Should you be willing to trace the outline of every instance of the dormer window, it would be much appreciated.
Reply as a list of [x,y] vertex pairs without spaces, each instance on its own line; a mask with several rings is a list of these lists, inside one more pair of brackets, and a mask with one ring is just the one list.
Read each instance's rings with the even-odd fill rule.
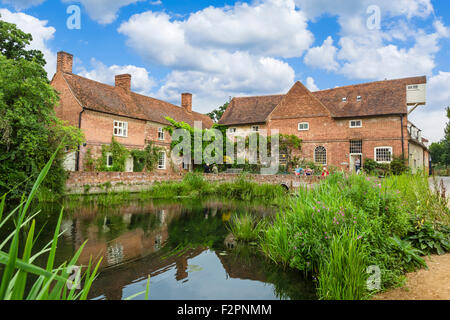
[[347,97],[343,97],[345,98],[342,98],[342,102],[347,102]]
[[361,96],[357,96],[356,100],[358,101],[356,102],[360,102],[362,99],[362,97]]

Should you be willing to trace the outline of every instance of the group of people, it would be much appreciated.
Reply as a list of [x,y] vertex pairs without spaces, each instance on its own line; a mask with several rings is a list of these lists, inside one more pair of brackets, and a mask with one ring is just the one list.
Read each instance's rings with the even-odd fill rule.
[[204,165],[204,173],[211,173],[216,174],[220,173],[218,172],[218,168],[216,164],[211,165],[207,163]]
[[[314,172],[309,166],[305,166],[307,167],[304,169],[300,167],[297,167],[295,170],[295,175],[298,176],[312,176]],[[327,168],[325,166],[322,171],[322,177],[326,177],[330,175],[330,174]]]

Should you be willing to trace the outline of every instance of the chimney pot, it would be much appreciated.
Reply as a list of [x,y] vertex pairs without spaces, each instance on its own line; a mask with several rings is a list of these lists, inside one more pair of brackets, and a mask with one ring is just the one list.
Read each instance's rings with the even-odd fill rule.
[[191,112],[192,112],[192,94],[190,93],[182,93],[181,105],[186,111]]
[[62,51],[61,51],[57,53],[57,72],[72,73],[73,69],[73,55]]
[[133,77],[129,74],[124,74],[120,75],[116,75],[115,78],[115,86],[118,87],[125,89],[126,91],[130,91],[131,89],[131,77]]

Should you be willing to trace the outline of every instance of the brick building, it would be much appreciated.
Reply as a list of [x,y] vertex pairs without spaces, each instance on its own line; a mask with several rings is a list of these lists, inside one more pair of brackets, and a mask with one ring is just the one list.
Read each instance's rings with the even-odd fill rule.
[[402,79],[382,81],[341,87],[311,93],[301,82],[296,82],[287,94],[280,95],[234,98],[219,123],[228,126],[229,135],[244,135],[266,129],[269,135],[272,129],[278,129],[281,134],[294,134],[303,140],[301,154],[296,155],[302,159],[326,166],[330,165],[350,171],[355,170],[357,162],[369,158],[381,163],[390,163],[394,157],[405,157],[414,172],[420,169],[428,170],[429,156],[426,139],[421,136],[421,131],[408,121],[408,114],[421,105],[425,105],[426,91],[426,77],[415,77]]
[[[70,53],[58,52],[57,71],[50,84],[60,93],[60,104],[56,109],[57,116],[71,125],[82,129],[86,138],[86,143],[76,152],[68,154],[65,166],[68,171],[83,171],[86,152],[89,148],[94,158],[100,158],[102,145],[109,145],[113,138],[128,149],[143,149],[151,142],[165,150],[160,152],[159,156],[158,171],[170,171],[173,167],[170,162],[170,152],[171,136],[162,129],[171,124],[164,118],[169,117],[177,121],[183,121],[193,126],[194,121],[201,121],[205,127],[212,127],[212,121],[208,116],[192,111],[192,94],[186,93],[181,94],[181,107],[156,99],[135,93],[131,89],[131,75],[127,74],[115,76],[115,87],[72,74],[73,57]],[[131,156],[126,162],[126,171],[133,172],[133,160]],[[112,156],[108,155],[106,161],[109,167],[112,163]],[[189,164],[183,165],[184,169],[188,169]]]

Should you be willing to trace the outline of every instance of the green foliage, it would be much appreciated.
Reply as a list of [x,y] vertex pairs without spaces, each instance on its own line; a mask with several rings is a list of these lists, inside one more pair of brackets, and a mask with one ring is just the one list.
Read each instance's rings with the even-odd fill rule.
[[90,172],[92,172],[96,170],[96,161],[93,159],[92,150],[91,148],[88,148],[86,151],[84,158],[84,170]]
[[[102,145],[102,154],[101,158],[97,159],[97,164],[96,166],[100,172],[124,172],[126,168],[126,159],[130,156],[130,152],[122,145],[116,141],[113,136],[111,145]],[[113,162],[111,168],[107,164],[107,160],[108,154],[111,154]]]
[[156,167],[158,163],[159,156],[159,152],[163,150],[161,147],[155,147],[151,141],[144,150],[132,150],[131,155],[133,156],[134,164],[134,172],[140,172],[145,171],[149,172],[153,171]]
[[[360,291],[361,275],[355,270],[363,270],[362,266],[357,266],[364,261],[364,269],[371,265],[380,267],[383,290],[400,282],[403,273],[422,265],[422,260],[418,258],[419,251],[409,242],[404,242],[413,225],[413,217],[425,217],[431,221],[441,221],[448,226],[448,209],[430,189],[427,178],[419,175],[390,176],[384,180],[360,175],[353,175],[347,178],[340,174],[334,174],[312,189],[301,188],[295,198],[288,202],[288,207],[281,210],[272,223],[263,228],[260,245],[263,252],[267,257],[276,263],[306,272],[319,275],[319,293],[322,298],[341,299],[366,297],[368,293]],[[356,265],[347,270],[341,269],[349,253],[347,245],[353,243],[354,233],[364,249],[364,257],[355,250]],[[344,277],[355,278],[351,288],[343,284]]]
[[207,114],[215,123],[218,123],[219,121],[222,117],[229,105],[228,101],[227,103],[226,103],[218,108]]
[[402,157],[398,157],[393,159],[393,160],[390,164],[382,163],[378,163],[372,159],[367,158],[364,162],[364,170],[366,174],[379,176],[394,175],[401,175],[409,171],[409,169],[405,161]]
[[330,253],[329,258],[322,262],[318,279],[318,290],[321,298],[327,300],[361,300],[367,295],[366,290],[366,274],[367,256],[363,242],[359,239],[355,231],[353,230],[348,233],[333,238],[330,247]]
[[[95,267],[90,263],[80,281],[72,285],[71,289],[68,289],[69,278],[86,243],[82,245],[70,262],[66,262],[59,266],[54,265],[63,212],[60,215],[55,230],[52,241],[36,253],[34,247],[36,239],[35,233],[36,227],[35,217],[40,213],[28,214],[30,205],[51,168],[52,163],[56,157],[57,153],[54,154],[39,175],[30,192],[28,198],[22,197],[22,202],[2,220],[5,207],[6,194],[2,198],[0,209],[0,228],[3,228],[8,220],[15,218],[15,229],[0,245],[0,264],[4,266],[3,274],[0,284],[0,300],[86,300],[89,291],[101,262],[101,259]],[[46,268],[34,264],[36,258],[48,254]],[[84,278],[84,287],[77,292],[76,288]],[[9,250],[4,252],[4,247],[9,244]],[[35,278],[34,282],[30,282],[31,275]]]
[[406,240],[402,240],[395,235],[389,239],[393,245],[395,250],[399,252],[406,264],[407,271],[413,271],[418,268],[423,267],[427,268],[427,265],[425,261],[421,256],[423,253],[422,251],[412,246],[412,243]]
[[249,242],[257,240],[259,236],[263,223],[260,219],[259,222],[255,217],[249,214],[244,214],[239,216],[234,216],[229,223],[228,228],[235,238],[236,240],[244,242]]
[[425,222],[425,218],[417,222],[417,226],[408,234],[407,240],[411,242],[414,247],[419,249],[426,254],[435,254],[442,255],[446,252],[450,252],[450,233],[445,234],[445,233],[438,230],[433,224],[429,222]]
[[[431,144],[430,149],[431,157],[433,164],[438,164],[444,166],[450,166],[450,121],[446,125],[445,131],[445,135],[444,139],[439,142]],[[447,107],[446,112],[447,110],[447,116],[449,120],[450,120],[450,107]]]
[[[49,85],[43,65],[45,65],[41,53],[33,50],[25,50],[31,40],[31,36],[23,33],[13,25],[0,21],[0,136],[0,192],[4,193],[10,191],[10,198],[19,198],[22,191],[30,190],[32,186],[31,178],[36,177],[64,138],[69,151],[76,150],[83,140],[83,136],[80,130],[66,125],[56,117],[54,110],[58,103],[58,97],[54,89]],[[43,187],[54,193],[62,193],[63,191],[66,174],[63,168],[64,152],[60,150],[55,159],[48,177],[44,183]]]
[[[18,29],[16,25],[0,20],[0,53],[8,59],[15,60],[26,60],[37,64],[42,67],[46,65],[43,53],[38,50],[32,50],[28,49],[33,39],[32,35],[25,33],[19,29]],[[39,75],[43,78],[47,77],[46,71],[42,68]]]

